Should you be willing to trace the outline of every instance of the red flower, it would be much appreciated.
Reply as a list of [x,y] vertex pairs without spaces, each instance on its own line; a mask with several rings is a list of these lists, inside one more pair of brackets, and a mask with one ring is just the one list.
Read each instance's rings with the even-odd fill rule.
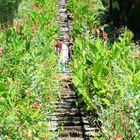
[[34,108],[36,109],[40,108],[40,104],[37,102],[34,103]]
[[118,133],[116,133],[115,136],[117,139],[121,139],[121,135]]
[[96,33],[99,35],[100,34],[100,30],[99,29],[95,29]]
[[104,40],[107,40],[108,39],[108,35],[105,31],[103,35]]
[[0,58],[2,55],[2,47],[0,47]]

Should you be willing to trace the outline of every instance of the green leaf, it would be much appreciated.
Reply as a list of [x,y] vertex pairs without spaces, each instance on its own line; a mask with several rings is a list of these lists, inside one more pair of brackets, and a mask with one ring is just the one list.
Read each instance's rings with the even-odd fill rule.
[[140,69],[138,72],[134,74],[134,80],[137,84],[138,83],[140,82]]
[[82,66],[78,68],[78,70],[77,75],[80,81],[83,82],[83,70]]
[[93,83],[94,83],[94,87],[98,89],[99,87],[99,86],[98,82],[94,80]]
[[103,97],[105,94],[105,90],[103,89],[97,92],[97,94],[98,96]]
[[30,41],[28,41],[26,45],[26,50],[27,52],[30,48]]
[[104,51],[103,44],[102,45],[100,40],[97,40],[96,42],[96,46],[99,52],[103,52]]
[[8,85],[4,83],[0,83],[0,92],[5,91],[8,86]]
[[102,100],[105,104],[110,105],[110,101],[107,99],[106,98],[102,98]]

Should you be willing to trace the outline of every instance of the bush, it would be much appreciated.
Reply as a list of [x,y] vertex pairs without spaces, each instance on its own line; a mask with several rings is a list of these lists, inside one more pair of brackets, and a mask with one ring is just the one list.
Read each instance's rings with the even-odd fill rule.
[[[53,113],[54,107],[53,102],[57,96],[57,83],[55,82],[56,70],[56,60],[54,59],[53,46],[53,39],[57,33],[57,23],[55,22],[56,14],[56,1],[52,0],[49,4],[46,0],[44,5],[40,3],[33,0],[27,2],[25,1],[22,2],[19,9],[19,19],[14,19],[14,27],[6,29],[2,32],[0,34],[1,53],[0,60],[0,120],[0,139],[20,139],[44,139],[48,138],[55,139],[52,134],[48,131],[48,122],[47,118],[52,111]],[[46,8],[48,12],[46,14]],[[27,8],[30,7],[30,9]]]
[[[138,90],[140,86],[140,51],[132,41],[133,35],[127,28],[123,28],[118,37],[114,42],[110,41],[110,37],[105,31],[106,27],[100,23],[102,23],[99,18],[99,14],[97,12],[102,6],[98,7],[94,1],[89,1],[94,3],[92,6],[87,4],[87,9],[85,14],[82,3],[84,3],[87,1],[82,0],[78,9],[76,2],[74,1],[69,2],[69,5],[74,5],[77,7],[74,12],[73,6],[69,6],[70,10],[74,13],[84,13],[83,15],[88,14],[88,9],[93,9],[91,12],[96,13],[96,18],[92,20],[91,26],[87,25],[88,20],[83,17],[75,16],[74,21],[72,33],[75,42],[73,43],[75,44],[73,48],[74,52],[73,58],[73,62],[71,62],[70,66],[73,72],[72,77],[74,83],[80,97],[80,101],[85,103],[84,108],[91,111],[96,110],[97,116],[98,121],[102,123],[101,132],[102,139],[115,139],[119,138],[124,139],[138,139],[139,131],[139,120],[138,116],[140,115],[139,109],[139,92]],[[86,29],[84,26],[81,25],[86,25]],[[97,7],[94,11],[94,7]],[[99,26],[99,29],[95,28]]]

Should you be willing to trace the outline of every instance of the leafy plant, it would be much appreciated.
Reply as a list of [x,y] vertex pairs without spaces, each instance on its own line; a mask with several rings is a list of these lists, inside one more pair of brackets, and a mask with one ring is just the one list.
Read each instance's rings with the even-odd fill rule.
[[[56,1],[52,0],[48,3],[48,1],[44,1],[44,5],[42,5],[42,1],[31,0],[29,1],[23,1],[19,7],[19,13],[18,18],[14,20],[14,27],[7,28],[2,32],[0,32],[1,55],[0,56],[0,112],[0,139],[4,140],[7,139],[44,139],[55,139],[54,134],[48,131],[48,122],[47,118],[51,112],[53,112],[55,108],[52,103],[56,98],[58,94],[57,90],[58,84],[55,80],[56,70],[56,61],[54,57],[53,46],[53,39],[57,34],[58,27],[55,21],[56,15]],[[48,12],[46,14],[46,8]],[[27,8],[30,7],[30,10]]]
[[[72,34],[74,41],[73,51],[74,50],[73,60],[70,65],[73,72],[72,76],[73,82],[80,97],[80,102],[84,103],[84,108],[91,111],[96,110],[97,117],[98,121],[102,123],[101,132],[101,139],[138,139],[139,132],[139,120],[138,116],[139,112],[138,110],[139,106],[139,93],[138,89],[140,85],[140,77],[139,73],[140,69],[140,59],[139,61],[140,52],[134,43],[132,43],[133,34],[126,28],[122,28],[120,33],[118,33],[122,35],[112,43],[108,35],[103,27],[101,20],[97,12],[102,6],[98,7],[99,2],[96,6],[96,2],[95,4],[91,5],[86,4],[86,12],[83,10],[85,5],[82,4],[87,2],[85,0],[79,1],[79,7],[74,0],[70,1],[68,5],[70,10],[74,16],[73,18],[74,22],[72,32]],[[89,24],[90,20],[88,17],[93,12],[96,18],[92,18],[92,23]],[[129,129],[124,128],[126,123],[129,127],[130,125]],[[132,97],[136,99],[135,101],[132,101]],[[95,7],[91,11],[91,7]],[[86,28],[82,25],[86,25]],[[89,3],[94,1],[91,0]],[[131,120],[131,122],[128,121]]]

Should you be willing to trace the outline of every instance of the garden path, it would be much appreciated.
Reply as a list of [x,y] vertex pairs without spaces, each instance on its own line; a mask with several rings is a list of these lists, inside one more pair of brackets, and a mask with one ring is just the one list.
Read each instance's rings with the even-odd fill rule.
[[[58,135],[55,137],[61,140],[94,140],[92,134],[95,130],[95,128],[91,126],[91,124],[88,120],[83,112],[81,111],[80,106],[78,103],[78,97],[74,90],[70,75],[66,73],[62,73],[60,74],[62,82],[60,89],[60,95],[58,101],[55,103],[56,107],[56,111],[50,118],[50,126],[51,124],[50,130],[54,132],[58,132]],[[60,37],[63,37],[66,44],[69,45],[70,41],[69,35],[72,22],[70,19],[70,14],[66,6],[67,0],[58,0],[58,19],[60,27]]]

